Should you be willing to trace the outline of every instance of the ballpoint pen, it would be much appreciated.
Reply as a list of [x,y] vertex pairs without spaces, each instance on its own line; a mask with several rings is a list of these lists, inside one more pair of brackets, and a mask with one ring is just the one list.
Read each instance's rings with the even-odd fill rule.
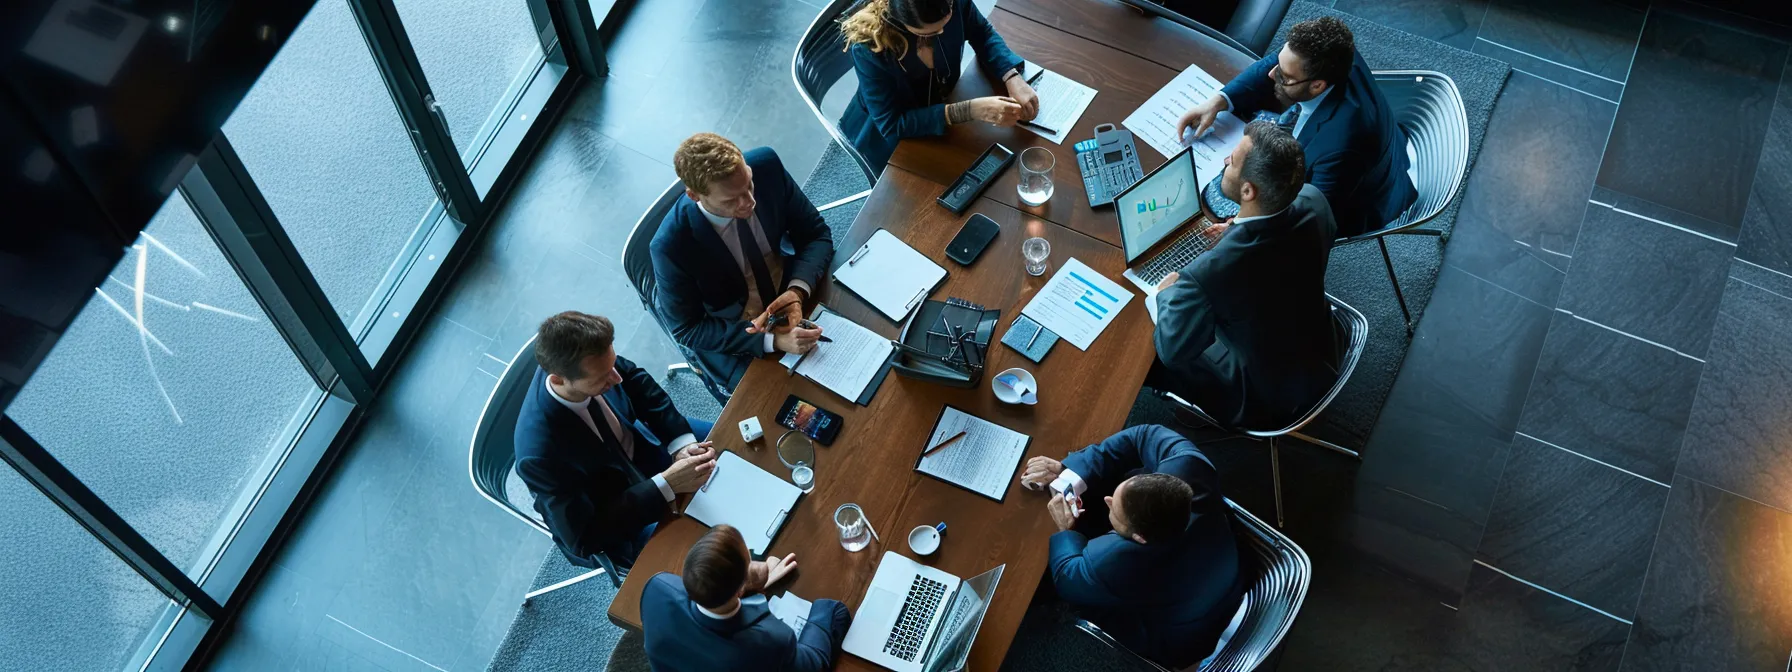
[[922,457],[929,455],[967,435],[967,432],[962,430],[957,433],[924,451]]

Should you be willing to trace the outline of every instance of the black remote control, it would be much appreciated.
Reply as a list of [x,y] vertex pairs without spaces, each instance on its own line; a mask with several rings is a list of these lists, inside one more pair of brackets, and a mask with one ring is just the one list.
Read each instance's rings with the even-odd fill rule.
[[956,214],[962,214],[987,187],[1001,171],[1008,167],[1014,161],[1014,152],[995,142],[975,161],[969,169],[958,178],[938,197],[937,202]]

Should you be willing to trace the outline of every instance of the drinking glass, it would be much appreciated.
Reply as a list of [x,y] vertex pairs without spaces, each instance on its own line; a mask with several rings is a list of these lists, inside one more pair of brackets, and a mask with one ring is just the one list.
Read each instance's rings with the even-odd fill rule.
[[1033,237],[1023,241],[1022,253],[1026,263],[1024,268],[1028,274],[1034,276],[1041,276],[1048,270],[1049,266],[1047,262],[1050,252],[1050,244],[1046,239],[1039,237]]
[[1019,199],[1028,206],[1039,206],[1049,201],[1054,192],[1052,173],[1055,166],[1055,158],[1049,150],[1041,147],[1032,147],[1021,151],[1018,190]]
[[862,509],[856,503],[845,503],[836,509],[834,518],[840,534],[840,543],[848,552],[857,552],[867,547],[872,539],[869,523]]

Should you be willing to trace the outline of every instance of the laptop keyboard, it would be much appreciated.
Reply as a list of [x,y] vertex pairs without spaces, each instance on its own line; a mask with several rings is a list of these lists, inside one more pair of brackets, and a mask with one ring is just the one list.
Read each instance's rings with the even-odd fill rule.
[[1200,225],[1187,228],[1173,243],[1143,265],[1134,270],[1135,275],[1148,284],[1155,285],[1171,273],[1182,269],[1197,256],[1211,248],[1208,238],[1202,234],[1206,226]]
[[896,622],[892,625],[890,635],[883,648],[884,652],[905,661],[914,662],[920,652],[920,647],[928,632],[928,626],[945,592],[946,584],[921,576],[915,576]]

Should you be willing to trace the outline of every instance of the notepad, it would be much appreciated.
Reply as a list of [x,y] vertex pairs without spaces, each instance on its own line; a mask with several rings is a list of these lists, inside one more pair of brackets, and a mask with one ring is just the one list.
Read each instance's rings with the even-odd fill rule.
[[853,292],[894,322],[900,322],[932,292],[946,278],[947,270],[884,229],[877,229],[867,242],[851,255],[833,274],[834,280]]
[[864,392],[887,371],[894,346],[890,340],[818,304],[810,318],[832,342],[817,343],[807,355],[785,353],[779,363],[849,401],[863,405],[869,401]]
[[1039,363],[1060,338],[1026,315],[1018,315],[1011,324],[1000,342],[1015,350],[1035,363]]
[[920,458],[915,470],[998,501],[1002,501],[1030,441],[1029,436],[971,415],[948,405],[922,450],[937,445],[963,431],[965,437]]
[[683,514],[711,527],[725,523],[734,527],[741,533],[753,555],[763,555],[802,493],[801,489],[753,464],[732,451],[723,450],[709,479],[694,495]]

